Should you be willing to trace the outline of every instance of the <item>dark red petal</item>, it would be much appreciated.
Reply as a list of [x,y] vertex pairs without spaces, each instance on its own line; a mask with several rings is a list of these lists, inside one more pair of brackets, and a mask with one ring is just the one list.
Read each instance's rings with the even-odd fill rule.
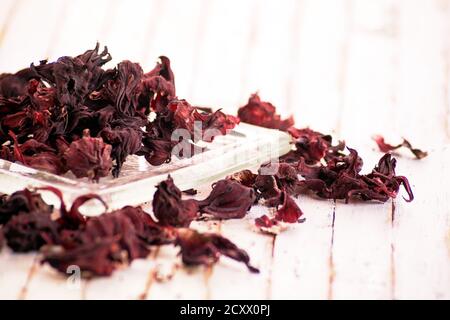
[[292,197],[288,195],[284,190],[282,193],[284,202],[283,203],[282,207],[278,210],[275,216],[275,219],[281,221],[291,223],[297,223],[300,218],[303,214],[303,213],[296,203]]

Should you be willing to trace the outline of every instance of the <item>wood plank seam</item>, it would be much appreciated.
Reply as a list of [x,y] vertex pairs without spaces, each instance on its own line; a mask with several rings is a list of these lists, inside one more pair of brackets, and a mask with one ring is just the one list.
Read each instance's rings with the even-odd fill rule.
[[327,296],[328,300],[332,300],[333,298],[333,290],[335,275],[334,261],[333,257],[334,241],[335,230],[336,212],[336,206],[337,208],[336,200],[333,200],[332,221],[331,228],[331,232],[330,239],[328,267],[329,267],[328,284],[328,291]]

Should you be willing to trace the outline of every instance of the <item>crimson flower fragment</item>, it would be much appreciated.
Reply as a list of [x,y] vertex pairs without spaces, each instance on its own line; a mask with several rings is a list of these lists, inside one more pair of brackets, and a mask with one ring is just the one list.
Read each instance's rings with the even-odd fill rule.
[[53,221],[52,220],[49,214],[40,212],[33,211],[28,213],[24,212],[14,216],[4,226],[3,231],[7,244],[14,252],[26,252],[38,250],[44,245],[51,244],[57,244],[59,240],[58,229],[58,224]]
[[53,212],[53,206],[48,205],[42,198],[40,194],[36,192],[32,191],[28,189],[26,189],[15,192],[9,196],[3,195],[0,202],[0,225],[7,223],[12,217],[17,215],[21,213],[28,213],[35,212],[44,214],[49,215]]
[[108,175],[108,174],[112,167],[111,152],[111,145],[105,144],[102,138],[94,138],[90,137],[89,132],[86,130],[84,136],[80,139],[73,141],[68,149],[63,156],[68,168],[74,173],[77,178],[87,177],[92,180],[99,180],[99,178]]
[[386,153],[399,149],[403,147],[409,149],[414,156],[418,159],[421,159],[427,156],[428,154],[427,152],[413,147],[409,141],[403,138],[403,142],[397,145],[393,145],[386,143],[384,137],[380,136],[381,135],[377,135],[373,137],[373,139],[377,144],[381,152]]
[[157,189],[154,195],[152,204],[155,216],[161,225],[177,227],[188,227],[193,220],[198,216],[198,206],[196,201],[192,199],[186,200],[182,200],[182,192],[175,185],[170,175],[166,180],[161,182],[157,187]]
[[201,212],[204,214],[210,215],[218,219],[232,219],[243,218],[254,203],[256,199],[256,195],[253,189],[245,186],[231,179],[224,179],[213,184],[213,189],[207,198],[198,202],[199,207]]
[[271,103],[262,101],[257,93],[251,95],[249,99],[247,104],[238,110],[238,116],[241,121],[258,126],[286,131],[289,127],[293,126],[294,122],[293,117],[283,120],[281,120],[281,117],[276,113],[276,109]]
[[251,272],[259,273],[258,269],[250,265],[250,259],[247,253],[243,250],[239,248],[229,240],[219,235],[211,233],[200,233],[191,229],[179,229],[177,238],[176,245],[180,247],[180,254],[185,265],[210,265],[216,263],[222,254],[230,258],[245,264]]

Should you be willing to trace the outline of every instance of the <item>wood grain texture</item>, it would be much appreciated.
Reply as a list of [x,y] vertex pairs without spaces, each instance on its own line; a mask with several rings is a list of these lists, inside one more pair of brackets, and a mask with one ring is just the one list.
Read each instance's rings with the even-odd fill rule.
[[[260,274],[250,274],[242,265],[225,258],[213,267],[182,268],[177,248],[170,246],[154,248],[148,258],[134,261],[131,266],[117,271],[112,277],[79,281],[75,278],[62,276],[46,265],[40,265],[35,254],[14,254],[5,248],[0,254],[0,299],[239,299],[250,298],[273,299],[419,299],[450,299],[450,217],[448,188],[450,148],[450,1],[446,0],[279,0],[192,0],[110,1],[0,0],[0,72],[11,72],[42,59],[76,54],[94,46],[97,41],[109,47],[115,63],[128,59],[140,62],[145,71],[152,68],[158,56],[166,55],[171,58],[175,72],[178,94],[195,104],[223,108],[226,112],[235,113],[252,92],[259,91],[263,99],[273,102],[283,116],[293,114],[298,125],[332,133],[360,151],[365,161],[365,172],[370,171],[381,155],[370,138],[374,134],[382,134],[394,142],[406,137],[415,145],[430,150],[430,156],[421,161],[413,160],[406,151],[398,154],[398,173],[409,177],[417,198],[409,204],[400,197],[384,204],[354,202],[347,204],[302,196],[296,200],[305,213],[306,222],[291,227],[277,236],[265,235],[254,230],[253,219],[267,212],[266,208],[255,206],[244,220],[200,222],[193,224],[198,230],[218,232],[228,237],[249,252],[253,264],[262,270]],[[210,185],[199,188],[199,199],[208,195]]]

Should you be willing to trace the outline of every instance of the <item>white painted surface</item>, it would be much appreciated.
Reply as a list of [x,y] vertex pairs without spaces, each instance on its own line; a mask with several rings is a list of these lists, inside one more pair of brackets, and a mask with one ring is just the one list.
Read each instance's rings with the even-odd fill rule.
[[[48,267],[34,263],[34,255],[11,254],[7,249],[0,252],[0,298],[75,299],[109,299],[237,298],[338,299],[353,298],[402,299],[407,298],[450,299],[450,211],[449,207],[450,113],[450,0],[385,0],[381,1],[347,0],[332,1],[316,0],[164,1],[110,1],[0,0],[0,72],[14,71],[40,59],[81,52],[93,46],[96,40],[109,46],[115,61],[126,58],[138,61],[148,70],[160,54],[168,55],[173,61],[179,95],[195,104],[223,107],[228,113],[245,103],[249,93],[259,90],[263,98],[274,102],[283,115],[294,114],[298,124],[333,133],[361,151],[369,171],[380,156],[369,136],[380,133],[397,140],[403,135],[419,146],[429,150],[431,156],[421,161],[412,160],[406,152],[398,160],[398,172],[409,177],[416,195],[414,202],[408,204],[400,198],[385,204],[356,203],[350,204],[299,197],[298,202],[305,213],[306,222],[292,227],[275,238],[255,232],[250,220],[267,209],[254,207],[247,219],[217,223],[195,223],[199,229],[220,232],[247,250],[253,262],[262,272],[258,275],[248,273],[245,267],[225,258],[213,268],[181,269],[177,249],[169,247],[155,249],[148,259],[135,261],[129,268],[117,271],[111,278],[86,281],[79,286],[68,286],[66,280]],[[209,187],[205,185],[199,197],[206,195]]]

